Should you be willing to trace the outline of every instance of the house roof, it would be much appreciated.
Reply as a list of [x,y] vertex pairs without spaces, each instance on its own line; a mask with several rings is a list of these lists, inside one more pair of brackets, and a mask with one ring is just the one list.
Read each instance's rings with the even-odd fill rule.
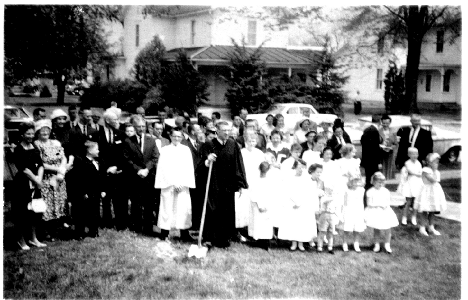
[[[322,52],[315,50],[302,50],[273,47],[261,47],[262,57],[267,66],[307,66],[313,63],[320,54]],[[175,60],[179,51],[183,50],[192,61],[200,65],[224,65],[229,63],[229,53],[234,52],[234,46],[214,45],[205,47],[178,48],[168,51],[166,58],[170,61]],[[253,53],[258,48],[249,47],[245,47],[249,53]]]

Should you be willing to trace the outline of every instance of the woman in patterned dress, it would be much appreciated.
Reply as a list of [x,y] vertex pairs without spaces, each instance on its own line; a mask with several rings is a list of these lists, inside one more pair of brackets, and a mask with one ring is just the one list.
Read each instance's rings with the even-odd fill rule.
[[50,120],[46,119],[35,122],[36,138],[35,145],[40,151],[44,167],[44,173],[41,190],[42,196],[47,205],[47,209],[43,216],[43,220],[47,222],[46,228],[47,234],[45,238],[52,239],[51,234],[57,227],[59,219],[65,216],[65,203],[67,198],[65,178],[67,160],[65,155],[64,150],[59,141],[55,140],[49,138],[52,127]]

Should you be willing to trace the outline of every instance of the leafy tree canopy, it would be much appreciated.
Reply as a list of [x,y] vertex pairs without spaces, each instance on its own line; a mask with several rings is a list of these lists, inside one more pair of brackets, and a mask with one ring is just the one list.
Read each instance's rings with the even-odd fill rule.
[[134,69],[133,71],[135,76],[135,79],[147,87],[158,87],[161,83],[162,77],[162,73],[164,58],[166,54],[166,50],[164,45],[158,36],[156,35],[151,42],[144,48],[140,51],[135,60]]

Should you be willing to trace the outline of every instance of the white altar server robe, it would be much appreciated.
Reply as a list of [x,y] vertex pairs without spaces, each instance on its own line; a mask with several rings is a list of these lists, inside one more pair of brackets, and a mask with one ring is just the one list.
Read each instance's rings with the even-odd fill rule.
[[[158,221],[158,227],[165,230],[178,229],[187,229],[191,227],[192,212],[189,188],[195,188],[194,171],[191,150],[186,146],[179,143],[176,147],[173,143],[161,148],[159,160],[156,173],[155,188],[161,188],[160,203]],[[175,191],[174,186],[182,186],[182,190],[178,193]]]

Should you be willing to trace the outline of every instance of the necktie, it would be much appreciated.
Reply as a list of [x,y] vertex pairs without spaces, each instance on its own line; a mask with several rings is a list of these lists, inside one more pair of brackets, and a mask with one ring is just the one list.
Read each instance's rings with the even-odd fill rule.
[[86,135],[87,135],[87,126],[85,125],[83,125],[83,134]]
[[410,139],[410,143],[413,144],[413,141],[416,130],[414,127],[412,130],[412,133]]

